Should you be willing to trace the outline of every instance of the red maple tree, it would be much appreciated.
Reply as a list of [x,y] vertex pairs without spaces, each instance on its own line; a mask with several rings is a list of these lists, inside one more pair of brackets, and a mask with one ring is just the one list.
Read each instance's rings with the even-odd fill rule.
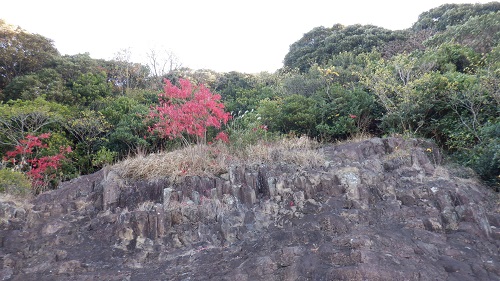
[[14,150],[7,152],[3,160],[12,163],[14,169],[27,173],[25,174],[31,178],[33,187],[37,190],[48,186],[50,181],[54,178],[56,170],[61,166],[61,162],[65,157],[66,154],[72,152],[71,147],[61,147],[58,154],[50,156],[40,156],[42,150],[48,148],[48,145],[42,141],[50,137],[50,133],[45,133],[38,136],[36,136],[29,134],[24,139],[20,140],[20,145],[15,146]]
[[[226,112],[224,105],[221,101],[221,96],[210,92],[208,88],[202,84],[197,86],[192,84],[188,79],[180,79],[179,82],[180,87],[173,85],[170,80],[165,79],[164,92],[159,94],[159,104],[151,108],[149,115],[149,120],[154,120],[154,124],[148,128],[150,132],[157,133],[162,137],[171,139],[178,138],[184,138],[184,134],[195,136],[206,142],[206,134],[208,126],[220,129],[223,124],[226,124],[231,117],[230,113]],[[227,135],[219,133],[218,138],[227,142]]]

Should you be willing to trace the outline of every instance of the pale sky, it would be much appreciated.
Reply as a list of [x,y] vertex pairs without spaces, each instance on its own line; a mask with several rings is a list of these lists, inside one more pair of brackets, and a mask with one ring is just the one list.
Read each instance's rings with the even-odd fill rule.
[[0,18],[10,24],[18,26],[32,33],[37,33],[53,40],[60,53],[71,55],[88,52],[93,58],[112,59],[118,51],[129,48],[132,54],[132,61],[146,63],[146,53],[150,50],[168,50],[176,54],[183,66],[195,69],[210,69],[220,72],[236,71],[250,73],[265,71],[273,72],[281,66],[290,45],[301,38],[303,34],[318,26],[330,27],[338,23],[345,25],[358,24],[370,24],[394,30],[409,28],[418,19],[418,15],[430,9],[446,3],[487,3],[492,1],[422,0],[409,1],[405,0],[349,0],[345,1],[323,0],[254,0],[250,1],[228,0],[168,0],[160,1],[148,0],[134,1],[120,0],[65,0],[9,0],[2,3],[0,7]]

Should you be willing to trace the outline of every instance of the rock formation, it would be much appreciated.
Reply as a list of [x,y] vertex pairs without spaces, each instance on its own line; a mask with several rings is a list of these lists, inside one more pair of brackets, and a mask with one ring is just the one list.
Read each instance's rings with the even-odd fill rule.
[[42,194],[26,203],[6,198],[0,199],[0,280],[343,280],[500,280],[500,203],[498,195],[461,170],[444,168],[439,150],[430,142],[397,138],[374,138],[366,141],[320,147],[327,161],[319,167],[305,167],[282,163],[231,166],[226,173],[214,178],[190,176],[174,183],[167,179],[147,180],[122,179],[119,172],[111,168],[61,184],[60,189]]

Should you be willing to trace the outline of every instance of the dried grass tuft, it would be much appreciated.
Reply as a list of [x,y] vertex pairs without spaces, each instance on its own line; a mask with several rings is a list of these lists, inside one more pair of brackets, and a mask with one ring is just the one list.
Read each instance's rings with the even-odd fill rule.
[[140,154],[134,157],[130,157],[114,165],[112,168],[126,178],[141,179],[154,179],[167,177],[174,181],[178,180],[183,177],[195,175],[202,176],[210,176],[219,175],[226,172],[229,166],[236,164],[277,163],[289,163],[307,167],[322,165],[325,161],[323,155],[318,151],[319,143],[306,137],[299,138],[287,138],[272,142],[260,142],[256,144],[248,146],[242,149],[235,149],[230,146],[220,143],[213,145],[195,145],[169,152],[157,153],[146,155]]
[[319,147],[319,143],[307,137],[304,136],[299,138],[286,138],[270,143],[263,143],[263,142],[248,146],[246,149],[246,157],[245,162],[250,163],[262,162],[269,163],[278,163],[282,162],[295,164],[303,166],[316,166],[322,164],[325,160],[322,154],[316,149]]
[[340,141],[336,141],[338,142],[335,144],[339,145],[349,143],[353,143],[365,141],[373,138],[374,136],[368,133],[364,132],[358,132],[358,133],[351,135],[348,139]]
[[193,175],[209,175],[218,174],[224,172],[226,168],[226,158],[228,154],[220,149],[224,149],[223,145],[218,144],[214,146],[200,145],[196,145],[169,152],[155,153],[147,155],[139,155],[134,157],[130,157],[119,163],[115,164],[113,168],[126,178],[141,179],[139,178],[150,179],[169,177],[174,180],[184,176]]

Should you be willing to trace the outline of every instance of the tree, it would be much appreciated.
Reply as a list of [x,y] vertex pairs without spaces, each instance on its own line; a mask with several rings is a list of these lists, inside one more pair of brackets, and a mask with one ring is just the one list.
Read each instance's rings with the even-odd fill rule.
[[183,79],[179,79],[180,88],[172,84],[169,80],[165,80],[164,92],[159,94],[159,104],[151,108],[148,119],[153,121],[153,125],[149,128],[150,132],[159,134],[161,137],[170,139],[181,138],[186,142],[185,134],[196,137],[198,141],[201,140],[205,142],[208,127],[212,127],[220,129],[222,125],[226,124],[231,116],[224,109],[224,104],[220,102],[221,96],[210,92],[210,90],[203,85],[193,85],[189,80]]
[[420,14],[417,21],[411,28],[416,31],[427,29],[431,29],[439,31],[444,31],[449,27],[463,24],[472,17],[500,11],[500,3],[496,2],[492,2],[484,4],[445,4]]
[[73,93],[77,96],[78,100],[84,104],[84,105],[88,105],[92,102],[110,95],[111,93],[111,86],[109,82],[107,82],[107,77],[105,72],[99,72],[97,73],[89,73],[83,74],[73,83],[72,88]]
[[148,62],[148,66],[150,70],[153,77],[153,84],[152,86],[154,89],[161,88],[161,82],[164,77],[168,74],[180,68],[181,66],[180,59],[172,51],[164,50],[151,49],[147,54]]
[[309,97],[319,90],[325,86],[325,79],[318,70],[318,65],[314,64],[307,72],[303,73],[298,73],[292,70],[282,77],[281,84],[282,95],[287,96],[295,94]]
[[281,110],[281,118],[280,123],[282,132],[293,132],[299,135],[305,134],[311,136],[315,135],[316,114],[317,110],[315,101],[311,98],[295,94],[284,98]]
[[326,28],[322,26],[313,29],[304,35],[301,39],[294,43],[290,46],[289,51],[286,55],[284,59],[284,66],[291,69],[298,68],[301,72],[305,72],[309,67],[315,63],[319,63],[320,58],[317,57],[316,52],[324,46],[324,42],[327,37],[331,35],[334,31],[342,29],[342,25],[336,25],[331,28]]
[[390,59],[393,56],[404,53],[411,53],[417,51],[424,51],[426,48],[424,42],[434,35],[437,31],[430,29],[426,29],[415,31],[408,29],[407,30],[395,31],[400,34],[399,38],[384,45],[382,47],[380,50],[384,58]]
[[39,97],[43,97],[48,101],[53,101],[65,104],[73,104],[75,100],[70,91],[65,85],[65,83],[61,75],[51,68],[45,68],[37,72],[31,74],[19,76],[13,79],[7,86],[3,92],[3,100],[6,101],[19,99],[26,100],[33,100]]
[[89,53],[82,53],[84,54],[69,55],[61,56],[56,58],[54,62],[54,67],[57,72],[61,74],[66,83],[70,84],[78,79],[82,75],[90,72],[93,73],[102,71],[102,67],[99,65],[103,62],[92,58],[91,58]]
[[113,128],[110,132],[109,137],[109,142],[108,147],[115,151],[120,152],[121,156],[134,151],[139,148],[143,148],[148,146],[148,142],[145,138],[148,134],[147,129],[147,125],[143,122],[144,116],[147,116],[149,107],[141,103],[136,99],[125,96],[121,96],[114,98],[108,98],[100,111],[110,123]]
[[485,61],[485,66],[477,72],[481,75],[482,85],[484,89],[492,95],[493,100],[496,102],[496,106],[500,109],[500,71],[497,70],[500,69],[500,45],[498,45],[486,56]]
[[296,68],[301,72],[307,72],[309,68],[315,64],[322,66],[329,62],[332,56],[344,52],[350,52],[357,54],[372,51],[373,48],[380,48],[391,41],[404,39],[406,35],[400,32],[396,32],[371,25],[355,25],[345,26],[338,24],[330,28],[318,27],[307,33],[298,41],[292,44],[289,51],[285,57],[284,62],[285,68],[293,69]]
[[110,128],[110,125],[101,113],[90,110],[84,110],[75,118],[66,121],[64,125],[66,129],[76,140],[77,145],[75,150],[80,156],[78,163],[80,166],[80,170],[84,172],[93,172],[92,163],[92,155],[96,150],[96,145],[107,141],[104,137]]
[[448,104],[454,113],[456,118],[460,121],[461,127],[461,131],[473,136],[469,143],[479,143],[483,142],[481,134],[482,127],[486,125],[488,120],[499,113],[495,103],[491,97],[492,94],[487,89],[483,88],[477,76],[460,73],[447,73],[449,80],[455,83],[449,83],[446,96]]
[[0,104],[0,145],[12,146],[19,145],[22,138],[27,134],[37,134],[45,131],[52,127],[57,125],[63,118],[69,116],[69,110],[66,106],[52,102],[45,101],[43,98],[38,98],[32,101],[21,101],[23,100],[10,101],[6,104]]
[[281,116],[281,109],[283,102],[282,98],[274,99],[266,98],[261,100],[258,107],[257,111],[262,120],[263,124],[265,124],[269,130],[274,131],[280,131],[282,127]]
[[472,48],[472,49],[478,53],[487,53],[491,51],[493,47],[497,46],[500,42],[500,11],[498,12],[493,12],[480,16],[472,17],[464,23],[460,25],[451,26],[444,31],[435,35],[425,42],[425,45],[430,46],[438,46],[445,43],[451,42]]
[[474,73],[481,63],[481,56],[473,51],[470,47],[463,46],[458,44],[449,43],[445,43],[435,48],[433,48],[426,51],[423,59],[430,63],[432,66],[431,70],[438,70],[442,73],[449,72]]
[[421,91],[418,86],[422,83],[421,79],[429,79],[432,73],[426,74],[421,67],[425,68],[416,57],[408,55],[402,54],[393,57],[391,60],[385,60],[381,58],[377,60],[369,60],[367,63],[366,71],[360,75],[361,83],[373,93],[377,98],[377,102],[384,108],[385,113],[382,119],[382,124],[386,130],[393,131],[400,133],[408,133],[415,134],[425,125],[433,106],[435,106],[436,98],[437,93],[425,91]]
[[127,49],[123,49],[116,53],[113,60],[104,62],[103,64],[106,70],[108,76],[108,80],[112,83],[115,89],[114,92],[118,92],[124,95],[129,89],[133,89],[139,87],[146,88],[150,73],[149,68],[138,63],[134,63],[130,61],[132,53],[128,47]]
[[15,77],[39,70],[43,68],[53,61],[54,57],[60,55],[51,40],[37,34],[32,34],[25,31],[18,27],[16,28],[7,24],[2,20],[0,20],[0,89],[5,88]]
[[374,97],[360,87],[350,88],[346,89],[336,82],[329,87],[329,90],[319,92],[313,97],[317,102],[317,112],[318,120],[316,123],[316,129],[323,140],[344,139],[358,132],[365,133],[370,130],[376,111]]
[[278,131],[284,133],[294,133],[299,135],[306,134],[313,137],[315,134],[316,117],[317,109],[316,102],[311,98],[296,94],[293,94],[286,97],[272,100],[268,98],[261,100],[260,105],[257,111],[262,118],[264,124],[272,131]]

